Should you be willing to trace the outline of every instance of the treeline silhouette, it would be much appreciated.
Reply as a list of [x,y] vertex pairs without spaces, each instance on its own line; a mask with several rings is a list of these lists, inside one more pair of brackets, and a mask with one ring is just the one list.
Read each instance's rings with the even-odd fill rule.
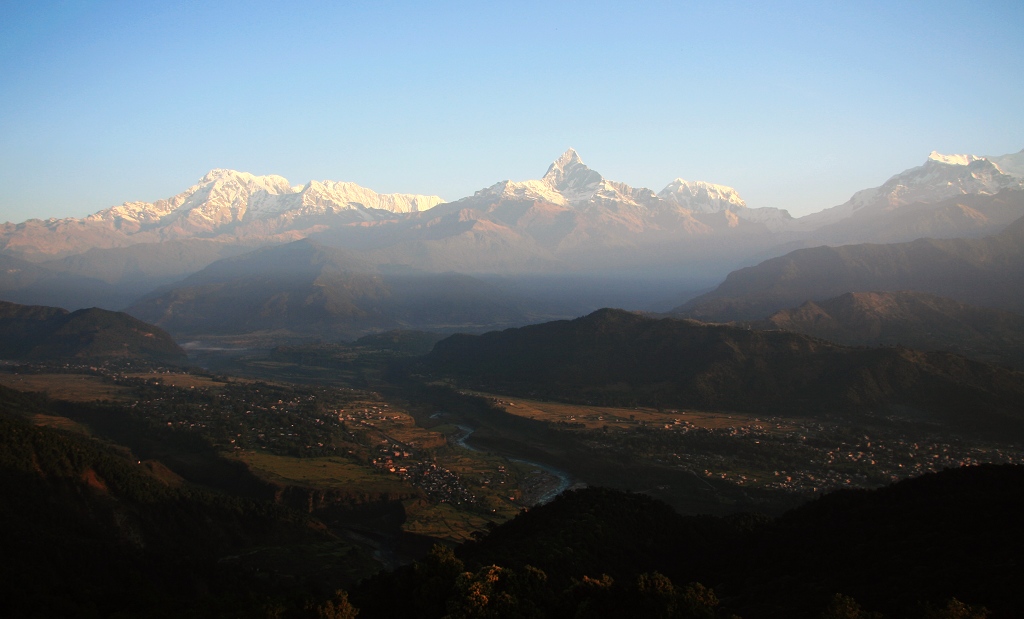
[[872,491],[837,491],[773,520],[752,514],[723,517],[682,517],[654,498],[600,488],[571,491],[492,530],[487,536],[451,551],[440,548],[414,565],[364,581],[350,596],[361,617],[790,617],[1020,617],[1024,611],[1019,585],[1024,577],[1024,533],[1016,523],[1024,503],[1024,467],[987,465],[944,471]]

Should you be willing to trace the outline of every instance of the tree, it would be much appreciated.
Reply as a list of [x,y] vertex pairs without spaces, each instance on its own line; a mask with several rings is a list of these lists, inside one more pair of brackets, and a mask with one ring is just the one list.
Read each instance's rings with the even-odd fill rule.
[[355,619],[359,613],[358,609],[351,605],[349,601],[347,592],[339,589],[335,592],[334,596],[323,604],[317,607],[316,611],[318,619]]
[[944,607],[940,608],[929,607],[925,613],[925,619],[987,619],[989,612],[985,607],[979,606],[971,606],[960,601],[954,597],[950,599]]

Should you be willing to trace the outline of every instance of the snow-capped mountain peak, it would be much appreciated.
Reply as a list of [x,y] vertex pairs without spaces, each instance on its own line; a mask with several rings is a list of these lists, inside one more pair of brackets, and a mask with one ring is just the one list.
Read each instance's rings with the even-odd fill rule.
[[656,195],[663,200],[683,207],[695,212],[712,213],[728,210],[733,211],[746,208],[746,203],[739,195],[737,191],[731,187],[698,181],[688,181],[681,178],[677,178]]
[[943,164],[965,166],[970,164],[971,162],[980,160],[985,158],[967,154],[961,154],[945,155],[933,150],[928,157],[928,161],[935,161]]
[[473,199],[500,200],[545,202],[561,206],[568,205],[568,200],[558,190],[545,181],[540,180],[514,181],[506,180],[476,192]]
[[[922,165],[908,169],[891,177],[879,187],[858,191],[844,204],[800,218],[799,225],[808,230],[839,222],[854,216],[869,216],[873,213],[897,209],[905,205],[917,203],[933,203],[963,195],[993,195],[1005,189],[1024,189],[1024,152],[1000,157],[986,157],[958,154],[945,156],[933,150]],[[1002,167],[1015,172],[1008,173]]]
[[408,194],[380,194],[351,182],[311,181],[304,185],[292,186],[286,178],[276,175],[261,176],[229,169],[216,168],[208,172],[195,184],[176,196],[154,202],[130,202],[98,212],[86,220],[111,223],[119,226],[146,228],[173,223],[183,233],[188,230],[212,232],[226,225],[276,218],[327,214],[345,211],[358,211],[366,219],[374,219],[371,209],[400,213],[426,210],[443,202],[440,197]]
[[574,148],[570,147],[550,165],[547,172],[549,174],[556,169],[563,169],[568,166],[571,166],[575,164],[584,165],[577,151]]
[[604,179],[600,174],[586,166],[575,150],[570,148],[550,165],[542,180],[561,193],[571,202],[590,198]]

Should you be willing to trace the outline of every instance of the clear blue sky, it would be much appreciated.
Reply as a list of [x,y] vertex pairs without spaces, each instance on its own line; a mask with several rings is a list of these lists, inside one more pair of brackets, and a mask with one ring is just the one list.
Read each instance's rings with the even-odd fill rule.
[[215,166],[282,176],[299,185],[311,179],[349,180],[382,192],[429,193],[453,200],[500,180],[538,178],[551,160],[572,145],[589,165],[611,179],[659,190],[675,177],[732,185],[753,206],[776,206],[802,214],[844,202],[857,189],[879,185],[894,173],[922,163],[930,151],[1000,155],[1024,149],[1024,1],[995,2],[535,2],[477,2],[3,2],[0,6],[0,221],[84,215],[129,200],[153,200],[177,194]]

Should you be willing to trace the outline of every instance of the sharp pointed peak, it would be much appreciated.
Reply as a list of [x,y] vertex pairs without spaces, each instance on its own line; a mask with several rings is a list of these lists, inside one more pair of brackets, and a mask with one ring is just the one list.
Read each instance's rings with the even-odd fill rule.
[[569,147],[560,157],[556,159],[553,165],[562,165],[562,166],[574,163],[583,164],[583,162],[575,148]]
[[542,180],[546,181],[553,186],[560,187],[567,178],[577,176],[583,175],[587,176],[589,180],[594,180],[590,176],[597,175],[589,167],[585,165],[574,148],[570,148],[550,165]]

